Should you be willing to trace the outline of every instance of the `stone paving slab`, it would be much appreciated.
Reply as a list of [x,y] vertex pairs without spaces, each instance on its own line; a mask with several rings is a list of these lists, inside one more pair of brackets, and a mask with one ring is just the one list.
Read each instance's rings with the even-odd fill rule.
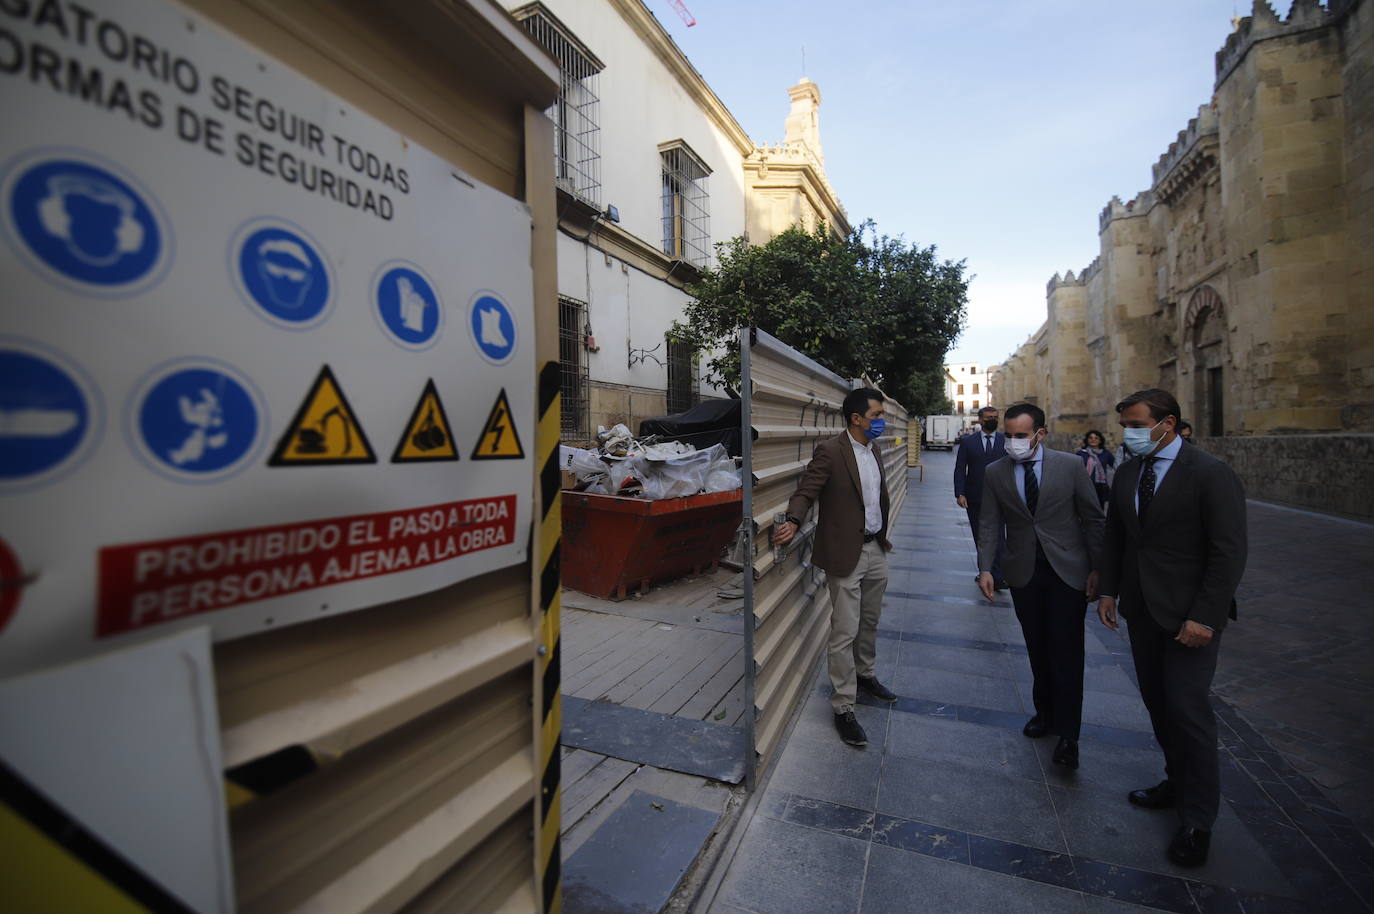
[[[1374,911],[1374,850],[1343,803],[1374,765],[1370,742],[1368,642],[1374,638],[1374,614],[1332,610],[1338,594],[1296,579],[1286,558],[1296,535],[1337,555],[1311,567],[1351,566],[1349,549],[1374,532],[1333,526],[1344,523],[1251,504],[1251,569],[1241,590],[1241,621],[1227,632],[1216,689],[1224,800],[1208,865],[1192,871],[1174,867],[1163,854],[1176,820],[1129,806],[1125,792],[1160,780],[1163,764],[1137,691],[1125,632],[1110,633],[1089,615],[1082,767],[1073,773],[1051,764],[1052,740],[1027,741],[1019,732],[1027,716],[1030,679],[1022,641],[1005,592],[991,605],[973,589],[967,520],[948,492],[952,457],[929,455],[927,482],[911,477],[909,503],[892,534],[898,549],[880,633],[885,652],[877,674],[901,696],[889,706],[862,697],[857,712],[871,739],[865,751],[846,747],[833,732],[822,668],[716,896],[704,909],[725,914],[929,911],[1082,911],[1118,914],[1146,909],[1194,913]],[[1305,634],[1310,602],[1284,594],[1319,593],[1324,608],[1315,621],[1332,627]],[[1369,790],[1351,806],[1362,816]]]

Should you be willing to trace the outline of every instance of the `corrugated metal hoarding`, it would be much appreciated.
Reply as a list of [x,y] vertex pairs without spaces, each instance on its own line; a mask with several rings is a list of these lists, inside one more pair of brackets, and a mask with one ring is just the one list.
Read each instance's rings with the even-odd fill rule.
[[[746,488],[746,515],[754,520],[752,596],[745,597],[752,610],[751,650],[753,658],[754,745],[759,766],[768,764],[815,668],[827,636],[830,598],[824,585],[824,573],[809,564],[815,509],[787,550],[775,550],[770,541],[776,514],[783,513],[818,443],[843,431],[842,402],[847,393],[865,382],[846,380],[761,330],[743,332],[741,342],[744,372],[745,422],[753,431],[745,434],[747,466],[755,481],[752,490]],[[908,414],[901,405],[889,400],[887,433],[880,441],[892,515],[894,521],[906,500]]]

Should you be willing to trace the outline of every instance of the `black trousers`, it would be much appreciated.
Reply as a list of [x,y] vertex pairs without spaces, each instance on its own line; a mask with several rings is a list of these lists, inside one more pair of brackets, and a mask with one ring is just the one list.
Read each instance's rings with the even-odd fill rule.
[[[996,552],[992,566],[990,570],[995,582],[999,583],[1003,581],[1001,565],[1005,547],[1005,528],[998,531],[998,539]],[[981,504],[976,504],[970,501],[966,509],[976,550],[979,536],[979,517],[981,509]]]
[[1216,721],[1209,694],[1217,662],[1221,633],[1216,633],[1204,648],[1188,648],[1173,639],[1177,633],[1161,627],[1139,602],[1141,608],[1127,620],[1134,664],[1142,698],[1150,715],[1155,735],[1164,753],[1166,775],[1179,796],[1178,810],[1182,826],[1210,830],[1217,816],[1220,798],[1220,780]]
[[1036,567],[1030,582],[1024,587],[1012,587],[1011,592],[1016,614],[1024,634],[1033,676],[1033,701],[1036,714],[1052,733],[1075,740],[1079,738],[1081,726],[1084,676],[1084,623],[1087,607],[1086,594],[1061,580],[1037,546]]

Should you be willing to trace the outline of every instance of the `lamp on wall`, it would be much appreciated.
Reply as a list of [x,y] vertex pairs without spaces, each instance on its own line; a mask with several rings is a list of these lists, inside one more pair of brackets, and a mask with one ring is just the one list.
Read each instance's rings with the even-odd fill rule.
[[604,216],[608,221],[615,223],[620,223],[620,218],[618,208],[612,204],[608,204],[605,211]]

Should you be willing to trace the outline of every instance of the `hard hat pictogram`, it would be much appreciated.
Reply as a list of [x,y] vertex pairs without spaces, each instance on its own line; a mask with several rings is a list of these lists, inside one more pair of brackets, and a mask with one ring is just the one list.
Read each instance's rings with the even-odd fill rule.
[[392,463],[450,461],[460,460],[450,424],[433,380],[429,379],[404,430],[391,459]]
[[491,411],[470,459],[475,460],[521,459],[525,456],[512,414],[506,392],[503,387]]
[[268,462],[269,466],[295,466],[361,463],[376,463],[376,457],[365,433],[329,366],[325,364]]

